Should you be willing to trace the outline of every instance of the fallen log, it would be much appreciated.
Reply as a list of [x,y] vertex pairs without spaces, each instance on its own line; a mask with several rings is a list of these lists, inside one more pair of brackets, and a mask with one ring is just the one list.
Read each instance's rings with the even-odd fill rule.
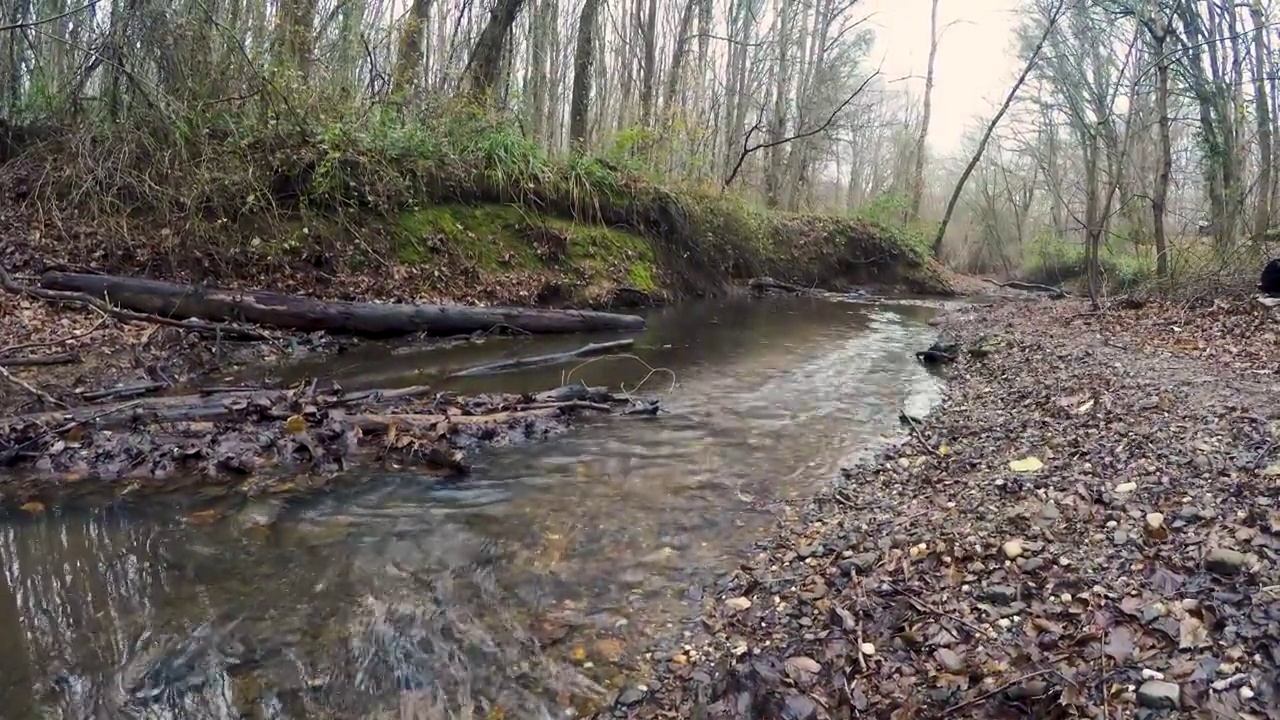
[[590,311],[436,305],[383,304],[337,301],[328,302],[306,297],[261,291],[242,291],[191,286],[157,280],[116,276],[47,272],[38,285],[47,290],[75,292],[100,299],[133,311],[161,317],[246,322],[303,331],[324,331],[373,337],[385,337],[421,333],[437,337],[491,330],[494,326],[506,326],[529,333],[565,333],[643,329],[646,321],[640,316]]
[[0,366],[13,367],[45,366],[78,363],[81,359],[78,355],[71,353],[63,353],[59,354],[12,357],[0,357]]
[[577,349],[569,351],[517,358],[474,366],[451,374],[449,377],[461,377],[494,374],[565,362],[574,359],[598,355],[617,350],[631,347],[634,343],[633,338],[614,341],[589,344]]

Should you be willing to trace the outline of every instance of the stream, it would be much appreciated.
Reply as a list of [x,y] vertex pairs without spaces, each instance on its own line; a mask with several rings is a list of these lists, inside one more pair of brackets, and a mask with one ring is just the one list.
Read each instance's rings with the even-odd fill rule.
[[597,417],[544,442],[498,447],[475,455],[472,476],[448,484],[408,470],[383,469],[358,488],[280,509],[253,503],[223,522],[201,525],[179,508],[132,508],[58,513],[0,524],[0,718],[564,718],[588,712],[619,688],[644,682],[655,640],[675,652],[702,600],[699,585],[734,566],[757,538],[851,463],[868,457],[901,432],[899,410],[921,416],[939,399],[940,383],[913,358],[936,337],[926,322],[937,310],[926,303],[778,298],[697,303],[654,311],[632,357],[441,381],[449,372],[496,359],[569,349],[613,336],[500,339],[428,351],[382,343],[271,370],[283,380],[329,376],[349,390],[425,383],[459,392],[540,390],[577,380],[663,396],[664,412],[655,418]]

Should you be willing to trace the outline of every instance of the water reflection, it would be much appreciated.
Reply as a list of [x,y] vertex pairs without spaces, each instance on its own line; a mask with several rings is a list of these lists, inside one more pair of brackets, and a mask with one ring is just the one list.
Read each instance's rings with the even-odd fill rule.
[[[597,420],[554,442],[498,449],[484,456],[471,479],[443,487],[408,473],[381,478],[360,492],[335,495],[289,510],[271,531],[250,533],[231,523],[200,527],[172,517],[107,512],[47,518],[0,527],[0,713],[7,717],[488,717],[562,717],[563,707],[588,703],[619,675],[635,670],[629,651],[687,612],[691,586],[726,565],[773,519],[772,501],[809,494],[896,428],[900,407],[919,415],[936,398],[936,382],[915,363],[912,353],[929,342],[928,308],[801,301],[697,306],[655,314],[635,353],[650,366],[671,368],[680,382],[661,417]],[[425,366],[436,374],[496,358],[581,345],[582,338],[505,341],[433,354],[380,351],[287,370],[293,374],[332,375],[348,388],[421,383]],[[556,367],[438,384],[457,390],[525,390],[559,383],[566,368]],[[588,364],[576,376],[590,383],[635,384],[648,371],[635,360]]]

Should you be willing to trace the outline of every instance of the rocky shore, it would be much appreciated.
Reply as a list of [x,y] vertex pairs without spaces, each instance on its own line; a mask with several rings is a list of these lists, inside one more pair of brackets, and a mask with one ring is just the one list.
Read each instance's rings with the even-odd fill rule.
[[960,718],[1280,717],[1280,411],[1275,407],[1276,330],[1280,317],[1249,298],[1190,305],[1161,304],[1095,313],[1074,300],[1051,300],[966,308],[942,319],[939,335],[966,348],[947,370],[951,376],[943,407],[923,421],[904,417],[907,438],[871,464],[849,469],[826,493],[786,516],[779,531],[751,551],[742,566],[705,591],[701,611],[682,634],[653,648],[654,677],[624,690],[597,717],[660,718]]

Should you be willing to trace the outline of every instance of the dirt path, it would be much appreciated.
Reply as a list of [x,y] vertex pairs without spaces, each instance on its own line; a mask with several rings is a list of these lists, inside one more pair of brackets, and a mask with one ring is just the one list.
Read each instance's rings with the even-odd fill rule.
[[707,592],[699,621],[684,637],[655,650],[655,678],[621,692],[607,715],[643,718],[819,718],[1280,717],[1280,432],[1274,347],[1280,315],[1245,300],[1202,308],[1163,305],[1091,315],[1081,303],[1064,300],[970,308],[949,316],[940,331],[968,347],[984,336],[1000,339],[996,351],[982,358],[961,354],[943,408],[875,464],[854,469],[754,550],[748,562]]

